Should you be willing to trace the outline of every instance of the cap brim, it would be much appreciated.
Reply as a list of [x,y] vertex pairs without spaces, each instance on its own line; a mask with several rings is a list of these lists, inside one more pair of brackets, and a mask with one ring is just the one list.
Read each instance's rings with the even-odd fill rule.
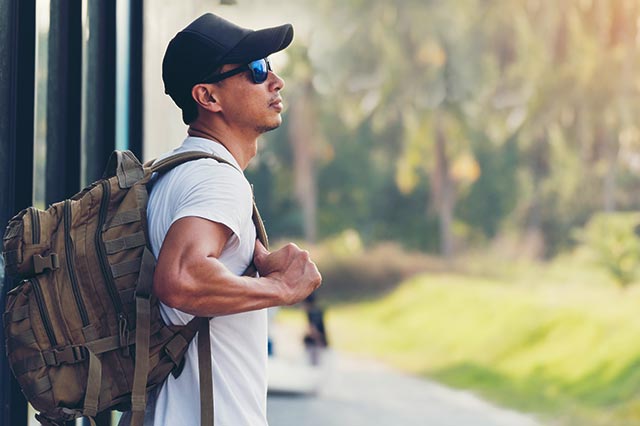
[[291,24],[286,24],[277,27],[267,28],[251,32],[245,37],[224,56],[221,61],[228,64],[239,63],[245,63],[266,57],[274,53],[284,49],[293,41],[293,28]]

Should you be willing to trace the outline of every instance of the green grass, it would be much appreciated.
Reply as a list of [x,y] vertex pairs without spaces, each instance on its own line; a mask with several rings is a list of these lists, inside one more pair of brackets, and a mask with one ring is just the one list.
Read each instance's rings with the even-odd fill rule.
[[402,369],[458,388],[469,389],[506,406],[535,413],[573,425],[640,425],[640,291],[634,288],[620,290],[597,271],[573,265],[569,258],[549,265],[512,266],[506,274],[495,273],[469,274],[424,274],[405,281],[390,294],[377,300],[332,307],[327,314],[330,337],[336,348],[382,359]]

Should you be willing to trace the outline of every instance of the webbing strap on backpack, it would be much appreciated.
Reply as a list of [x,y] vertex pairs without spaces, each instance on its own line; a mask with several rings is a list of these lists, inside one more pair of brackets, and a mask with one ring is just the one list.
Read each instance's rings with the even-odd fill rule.
[[137,284],[135,293],[136,303],[136,345],[134,378],[131,397],[132,419],[132,424],[142,424],[146,406],[146,392],[147,376],[149,368],[149,354],[150,322],[151,314],[150,305],[153,277],[153,272],[155,265],[155,258],[148,248],[145,248],[142,259],[139,280]]
[[201,426],[207,426],[214,425],[213,383],[212,367],[210,341],[210,335],[209,318],[200,318],[200,324],[197,335],[200,390],[200,398],[201,406],[200,410],[201,418]]
[[102,379],[102,367],[101,362],[93,351],[89,349],[88,351],[89,357],[89,368],[83,413],[90,418],[95,417],[98,410],[98,400]]

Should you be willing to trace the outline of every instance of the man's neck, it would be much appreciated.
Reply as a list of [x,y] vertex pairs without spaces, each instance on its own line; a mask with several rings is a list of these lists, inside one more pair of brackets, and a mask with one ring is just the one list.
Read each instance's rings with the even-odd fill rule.
[[251,159],[256,155],[257,149],[257,137],[238,134],[230,131],[220,132],[200,122],[195,122],[190,125],[187,132],[190,136],[203,138],[215,141],[223,145],[232,155],[242,170],[246,168]]

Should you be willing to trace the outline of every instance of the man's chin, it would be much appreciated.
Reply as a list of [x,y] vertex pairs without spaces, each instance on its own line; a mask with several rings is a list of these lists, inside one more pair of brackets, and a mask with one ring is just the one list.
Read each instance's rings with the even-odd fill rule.
[[280,120],[276,123],[272,123],[267,125],[258,126],[256,129],[260,134],[268,132],[277,129],[282,124],[282,120]]

